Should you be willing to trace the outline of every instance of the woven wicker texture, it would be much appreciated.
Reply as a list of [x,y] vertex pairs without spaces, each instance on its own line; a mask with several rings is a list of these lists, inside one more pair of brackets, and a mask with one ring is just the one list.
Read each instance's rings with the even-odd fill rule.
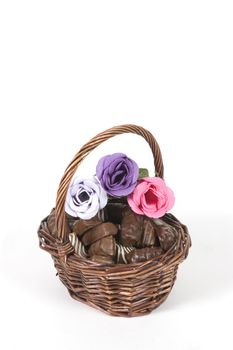
[[122,125],[107,130],[99,134],[82,147],[68,166],[62,178],[58,189],[55,213],[55,220],[53,230],[48,223],[48,217],[42,221],[38,231],[40,247],[51,254],[60,279],[67,288],[72,297],[89,305],[114,316],[139,316],[149,313],[163,302],[169,294],[174,284],[179,264],[187,257],[191,241],[186,227],[182,224],[171,214],[166,214],[162,219],[176,229],[176,243],[161,257],[152,259],[142,263],[126,264],[116,264],[111,266],[101,265],[77,254],[69,238],[69,231],[64,208],[67,191],[71,180],[78,167],[84,158],[95,148],[104,141],[116,135],[124,133],[133,133],[141,136],[149,143],[154,159],[154,163],[157,175],[163,178],[163,163],[160,149],[153,135],[144,128],[133,125]]

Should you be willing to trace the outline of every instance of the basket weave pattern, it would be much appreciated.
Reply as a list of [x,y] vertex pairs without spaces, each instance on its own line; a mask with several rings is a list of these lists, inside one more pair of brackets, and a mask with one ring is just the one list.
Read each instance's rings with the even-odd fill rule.
[[57,194],[56,209],[56,220],[54,233],[49,228],[47,222],[47,218],[42,221],[38,231],[40,247],[50,253],[52,257],[60,279],[67,288],[71,296],[76,299],[107,313],[116,316],[138,316],[149,313],[163,302],[169,294],[174,284],[179,264],[187,257],[191,241],[186,227],[182,224],[171,214],[166,214],[162,219],[176,229],[176,243],[164,254],[160,260],[152,259],[142,263],[126,264],[118,264],[111,266],[101,265],[76,254],[72,245],[68,237],[69,230],[67,227],[66,217],[64,209],[66,194],[71,180],[79,165],[88,154],[102,142],[116,135],[124,133],[134,133],[140,135],[149,143],[154,159],[155,168],[158,176],[163,177],[163,163],[160,149],[155,139],[151,133],[145,129],[141,127],[133,125],[123,125],[105,131],[95,137],[82,147],[68,166],[61,180]]

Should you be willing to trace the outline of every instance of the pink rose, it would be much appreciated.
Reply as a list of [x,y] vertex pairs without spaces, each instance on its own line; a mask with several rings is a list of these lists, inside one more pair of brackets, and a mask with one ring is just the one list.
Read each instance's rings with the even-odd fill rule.
[[166,186],[164,180],[158,177],[147,177],[140,180],[134,191],[128,197],[128,203],[131,208],[134,212],[138,214],[145,215],[152,218],[158,218],[163,216],[173,207],[175,200],[173,192],[170,188]]

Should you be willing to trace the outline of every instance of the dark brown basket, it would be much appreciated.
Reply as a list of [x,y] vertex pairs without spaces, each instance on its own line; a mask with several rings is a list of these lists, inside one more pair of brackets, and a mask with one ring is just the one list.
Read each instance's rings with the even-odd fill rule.
[[56,229],[53,233],[48,227],[47,218],[42,221],[38,231],[40,247],[50,253],[52,257],[60,279],[67,288],[72,297],[104,312],[111,315],[118,316],[139,316],[149,313],[158,306],[166,299],[172,288],[176,278],[177,271],[179,264],[187,257],[191,241],[186,227],[182,224],[171,214],[166,214],[163,218],[163,220],[174,227],[177,233],[177,241],[162,257],[159,261],[155,258],[142,263],[128,264],[118,264],[111,266],[105,266],[84,258],[76,254],[68,238],[68,232],[64,208],[67,191],[71,180],[76,170],[84,158],[94,149],[104,141],[116,135],[124,133],[133,133],[142,136],[149,144],[153,154],[155,168],[158,176],[163,177],[163,163],[160,149],[155,139],[151,133],[145,129],[141,127],[133,125],[122,125],[107,130],[99,134],[82,147],[68,166],[62,178],[58,189],[55,212]]

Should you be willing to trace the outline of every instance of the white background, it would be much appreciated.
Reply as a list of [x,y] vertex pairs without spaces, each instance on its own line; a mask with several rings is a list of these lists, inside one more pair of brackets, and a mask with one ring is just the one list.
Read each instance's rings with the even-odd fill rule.
[[[5,350],[12,349],[138,349],[232,349],[233,293],[233,231],[232,204],[233,198],[232,133],[233,101],[233,1],[198,0],[194,1],[120,1],[49,1],[22,1],[1,0],[0,5],[0,167],[1,224],[0,247],[0,347]],[[175,287],[166,302],[149,316],[130,319],[110,317],[71,299],[57,277],[50,256],[38,248],[37,228],[41,219],[46,216],[54,205],[58,183],[67,164],[82,145],[97,133],[109,127],[123,123],[135,123],[148,128],[157,138],[163,153],[166,181],[176,194],[175,215],[189,227],[193,243],[188,259],[180,266]],[[83,171],[93,172],[99,156],[116,151],[125,151],[141,165],[152,168],[152,158],[148,147],[140,137],[126,135],[116,138],[102,146],[83,165]]]

